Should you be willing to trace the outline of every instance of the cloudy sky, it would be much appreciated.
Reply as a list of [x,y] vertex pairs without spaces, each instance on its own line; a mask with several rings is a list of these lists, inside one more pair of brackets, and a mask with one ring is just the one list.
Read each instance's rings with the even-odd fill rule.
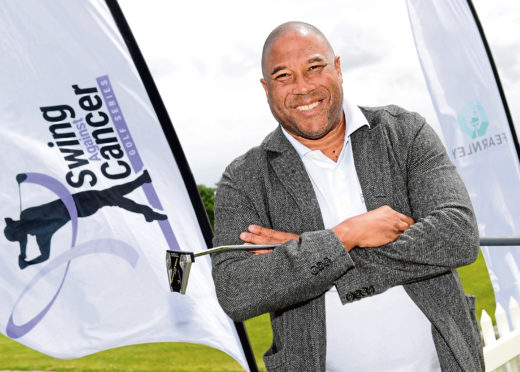
[[[355,103],[368,106],[396,104],[421,113],[436,130],[440,129],[423,77],[413,41],[405,0],[328,0],[324,1],[290,0],[279,1],[207,0],[203,1],[131,0],[118,0],[121,6],[156,82],[174,125],[197,182],[211,186],[217,182],[226,165],[236,157],[259,143],[277,124],[271,116],[262,87],[259,82],[261,76],[260,59],[263,42],[271,30],[279,24],[291,20],[299,20],[312,23],[323,31],[342,60],[345,93]],[[514,121],[520,134],[520,0],[473,0],[496,61]]]

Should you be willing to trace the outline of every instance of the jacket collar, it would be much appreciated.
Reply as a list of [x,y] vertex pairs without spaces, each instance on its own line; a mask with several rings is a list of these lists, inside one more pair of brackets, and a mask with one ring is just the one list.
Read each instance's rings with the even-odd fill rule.
[[[390,168],[383,130],[383,126],[379,124],[379,119],[373,116],[371,111],[361,107],[361,110],[369,122],[369,126],[363,126],[351,134],[355,166],[363,193],[367,209],[371,210],[383,205],[391,205],[391,179]],[[260,146],[274,155],[269,157],[269,161],[280,181],[295,200],[302,211],[302,215],[307,216],[308,222],[315,228],[324,228],[318,203],[310,180],[308,176],[303,163],[294,148],[278,126],[274,131],[269,134]]]
[[305,169],[304,165],[294,148],[283,134],[279,127],[266,137],[261,146],[268,151],[268,160],[277,177],[287,191],[295,201],[298,206],[303,217],[302,226],[302,231],[314,231],[324,229],[324,226],[319,205],[313,187]]
[[280,126],[279,126],[265,138],[261,145],[265,149],[269,151],[280,153],[287,152],[285,151],[289,151],[293,148],[285,136],[284,136]]

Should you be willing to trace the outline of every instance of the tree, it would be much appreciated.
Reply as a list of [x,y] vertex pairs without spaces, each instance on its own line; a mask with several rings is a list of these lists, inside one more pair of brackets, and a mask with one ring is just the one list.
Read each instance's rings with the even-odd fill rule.
[[204,185],[198,185],[198,190],[204,205],[207,214],[212,227],[213,229],[214,223],[214,201],[216,188],[208,187]]

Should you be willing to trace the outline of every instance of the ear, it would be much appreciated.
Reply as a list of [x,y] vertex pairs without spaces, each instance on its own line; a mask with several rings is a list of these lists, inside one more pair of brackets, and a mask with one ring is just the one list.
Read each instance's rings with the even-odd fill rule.
[[269,92],[266,80],[263,78],[261,78],[260,81],[264,89],[266,96],[269,97]]
[[334,62],[334,67],[340,79],[341,83],[343,83],[343,81],[341,67],[340,57],[338,56],[336,56]]

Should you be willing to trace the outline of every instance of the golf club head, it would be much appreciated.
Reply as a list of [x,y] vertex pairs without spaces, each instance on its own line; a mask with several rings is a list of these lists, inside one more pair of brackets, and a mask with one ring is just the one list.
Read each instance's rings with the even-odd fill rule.
[[185,294],[189,276],[191,265],[194,261],[195,258],[193,252],[166,250],[166,262],[169,285],[171,292],[177,292],[181,294]]

